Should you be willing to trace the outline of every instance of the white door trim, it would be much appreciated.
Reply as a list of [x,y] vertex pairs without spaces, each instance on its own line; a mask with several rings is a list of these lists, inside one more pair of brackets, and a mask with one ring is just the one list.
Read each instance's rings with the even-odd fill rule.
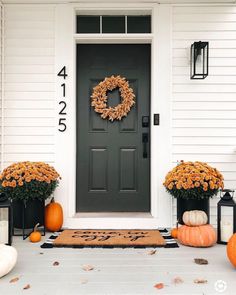
[[[171,54],[172,50],[171,45],[171,27],[172,9],[171,5],[145,4],[112,4],[104,3],[95,8],[93,4],[67,5],[58,5],[56,9],[55,36],[55,72],[56,81],[55,85],[56,101],[56,123],[55,145],[56,149],[55,164],[56,169],[61,173],[62,179],[58,188],[55,194],[56,199],[62,204],[64,211],[64,226],[74,228],[151,228],[159,226],[171,226],[171,199],[166,193],[162,184],[165,175],[171,165]],[[76,42],[86,43],[90,42],[111,43],[126,43],[152,43],[151,84],[151,169],[151,212],[152,218],[75,218],[76,202],[76,115],[75,109],[76,95],[75,80],[76,76]],[[75,19],[76,11],[81,10],[100,10],[101,15],[105,11],[118,11],[122,10],[126,11],[129,10],[151,11],[153,20],[152,25],[152,34],[138,34],[128,35],[120,34],[103,36],[98,34],[78,36],[75,32]],[[61,99],[61,83],[66,83],[67,116],[66,117],[67,129],[65,133],[58,132],[58,103]],[[68,78],[64,81],[56,75],[63,66],[67,67]],[[160,113],[160,126],[153,126],[153,117],[154,113]]]

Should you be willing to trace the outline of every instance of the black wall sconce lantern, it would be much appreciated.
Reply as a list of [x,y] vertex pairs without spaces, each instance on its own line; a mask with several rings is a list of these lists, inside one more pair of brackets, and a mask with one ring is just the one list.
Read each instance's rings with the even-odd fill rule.
[[227,244],[227,243],[229,239],[236,231],[236,204],[234,200],[233,199],[234,192],[233,190],[225,189],[226,190],[222,190],[220,196],[220,200],[217,205],[217,231],[218,241],[216,241],[220,244]]
[[204,79],[208,76],[209,58],[209,42],[204,42],[200,41],[198,42],[194,42],[191,46],[191,58],[190,75],[191,79]]

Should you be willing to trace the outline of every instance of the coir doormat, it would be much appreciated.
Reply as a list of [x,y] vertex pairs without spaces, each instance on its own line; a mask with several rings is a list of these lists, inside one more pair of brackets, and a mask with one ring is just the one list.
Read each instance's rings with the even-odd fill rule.
[[171,248],[178,247],[178,245],[174,239],[170,235],[169,231],[165,229],[155,230],[104,230],[65,230],[58,233],[54,233],[40,248],[67,247],[81,248],[88,247],[95,247],[114,248],[119,247],[123,248],[130,247],[136,248],[157,247],[162,247]]

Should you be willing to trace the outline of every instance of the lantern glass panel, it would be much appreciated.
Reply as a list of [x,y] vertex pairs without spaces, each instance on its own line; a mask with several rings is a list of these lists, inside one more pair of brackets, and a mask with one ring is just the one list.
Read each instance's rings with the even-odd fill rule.
[[204,75],[208,75],[208,51],[206,47],[203,51],[203,71]]
[[220,223],[221,237],[221,241],[224,242],[228,242],[229,238],[233,235],[234,231],[234,211],[233,213],[234,208],[233,207],[225,206],[221,206],[221,218]]
[[198,75],[202,75],[204,73],[203,70],[204,66],[203,65],[204,58],[203,53],[204,55],[204,50],[202,49],[195,49],[195,51],[200,51],[198,52],[199,53],[195,52],[195,61],[196,59],[195,68],[195,74]]
[[1,243],[5,244],[8,244],[9,234],[9,208],[0,208],[0,245]]

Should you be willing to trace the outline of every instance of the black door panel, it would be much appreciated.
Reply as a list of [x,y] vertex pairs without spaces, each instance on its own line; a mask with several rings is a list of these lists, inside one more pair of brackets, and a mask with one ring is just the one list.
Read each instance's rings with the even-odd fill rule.
[[[150,124],[143,124],[143,117],[149,117],[150,109],[150,44],[82,44],[77,46],[77,163],[77,212],[88,212],[146,212],[150,211]],[[134,105],[126,118],[119,121],[110,122],[101,118],[90,105],[93,87],[110,75],[119,75],[126,78],[133,89],[136,96]],[[108,93],[108,105],[113,106],[117,105],[120,101],[119,91],[115,90]]]

